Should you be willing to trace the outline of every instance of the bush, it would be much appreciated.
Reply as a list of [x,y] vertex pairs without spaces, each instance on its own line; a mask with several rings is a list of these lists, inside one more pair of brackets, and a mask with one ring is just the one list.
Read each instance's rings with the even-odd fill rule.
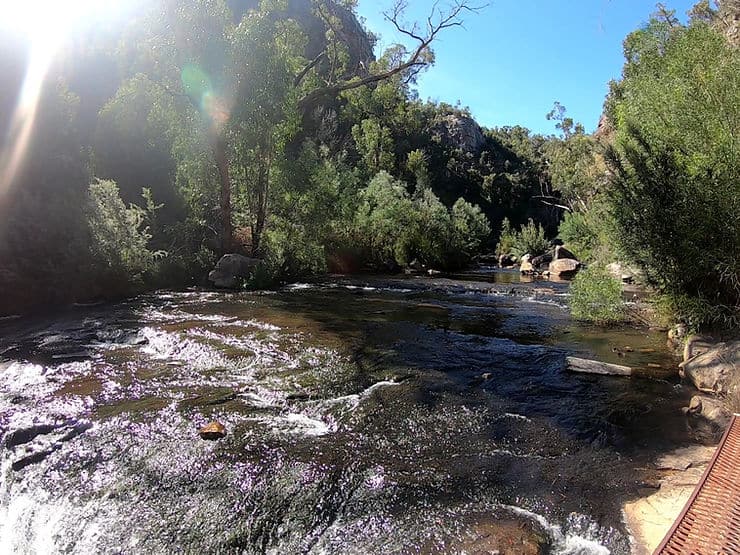
[[459,250],[469,257],[478,252],[485,244],[490,236],[491,230],[488,220],[479,207],[471,204],[461,198],[456,201],[452,208],[452,224],[455,237],[455,242]]
[[404,183],[393,179],[387,172],[380,172],[361,193],[362,200],[355,217],[354,227],[355,235],[374,264],[382,267],[407,265],[416,260],[426,265],[441,268],[450,268],[459,266],[468,260],[481,246],[490,232],[488,221],[478,207],[459,199],[450,212],[431,190],[425,189],[418,196],[411,198]]
[[126,206],[119,195],[118,187],[114,182],[97,180],[90,185],[87,212],[88,223],[93,240],[92,244],[94,260],[103,274],[107,274],[111,279],[128,281],[133,283],[143,281],[144,274],[154,269],[155,259],[163,253],[156,253],[149,250],[148,243],[151,237],[145,223],[147,211],[135,205]]
[[579,260],[588,261],[593,260],[595,256],[595,252],[598,246],[598,237],[591,224],[589,215],[579,212],[566,212],[563,220],[560,224],[558,231],[558,236],[569,249],[577,256]]
[[700,325],[722,323],[729,328],[740,320],[740,204],[740,167],[737,163],[740,151],[737,132],[740,109],[740,51],[727,43],[725,37],[703,24],[695,24],[688,28],[677,28],[666,34],[654,32],[655,22],[627,39],[636,52],[627,63],[626,78],[612,91],[612,116],[617,125],[617,142],[608,154],[613,176],[610,190],[612,211],[621,248],[644,269],[649,282],[671,297],[681,306],[690,298],[694,306],[677,307]]
[[599,324],[608,324],[623,321],[625,316],[622,295],[622,284],[610,274],[604,266],[591,266],[578,274],[571,285],[570,309],[574,318],[581,320],[590,321]]
[[536,225],[531,218],[526,225],[522,225],[519,231],[513,231],[507,218],[502,221],[502,227],[499,242],[496,249],[496,255],[513,255],[520,258],[527,254],[533,256],[538,256],[548,251],[550,247],[550,243],[546,238],[544,229],[541,224]]

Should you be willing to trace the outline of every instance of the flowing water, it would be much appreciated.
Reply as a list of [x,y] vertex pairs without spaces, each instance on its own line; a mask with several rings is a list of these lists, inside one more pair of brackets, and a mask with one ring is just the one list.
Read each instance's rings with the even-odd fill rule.
[[[621,519],[621,504],[638,495],[646,468],[659,454],[695,440],[680,411],[691,395],[672,378],[630,379],[567,374],[564,357],[574,353],[635,366],[676,366],[665,347],[663,334],[631,329],[604,330],[572,323],[565,308],[567,284],[519,282],[518,275],[482,271],[452,278],[340,278],[289,286],[274,293],[164,292],[113,305],[81,306],[53,316],[2,320],[0,330],[0,553],[490,553],[529,553],[533,537],[545,553],[630,553],[630,539]],[[204,441],[198,428],[216,419],[229,430],[222,441]],[[612,350],[633,349],[621,358]]]

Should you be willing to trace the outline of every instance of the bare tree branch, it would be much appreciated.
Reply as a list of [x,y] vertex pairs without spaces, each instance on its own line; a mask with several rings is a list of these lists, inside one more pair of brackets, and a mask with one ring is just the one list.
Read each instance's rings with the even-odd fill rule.
[[469,0],[456,0],[445,10],[440,9],[438,0],[434,5],[427,20],[426,32],[422,34],[417,23],[409,25],[402,22],[402,18],[408,6],[408,0],[395,0],[393,7],[390,11],[384,13],[385,18],[395,27],[398,32],[412,39],[418,43],[415,49],[403,60],[384,71],[358,79],[345,80],[335,83],[330,83],[307,93],[299,102],[299,106],[305,113],[323,99],[332,97],[344,91],[361,87],[383,81],[409,70],[414,70],[411,79],[424,67],[430,63],[429,58],[430,46],[440,33],[447,29],[462,26],[463,22],[461,18],[463,13],[479,13],[487,4],[475,5],[471,4]]

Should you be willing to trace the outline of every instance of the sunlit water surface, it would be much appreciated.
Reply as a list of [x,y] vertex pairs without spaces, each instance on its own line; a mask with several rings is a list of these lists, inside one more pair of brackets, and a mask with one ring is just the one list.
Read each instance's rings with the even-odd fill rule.
[[[662,334],[633,329],[605,330],[572,323],[566,311],[567,283],[520,283],[517,274],[494,275],[484,269],[454,278],[338,278],[289,286],[274,293],[164,292],[118,304],[80,307],[45,318],[4,319],[0,327],[0,553],[207,553],[473,553],[511,522],[543,539],[548,553],[563,554],[630,553],[630,538],[622,523],[621,505],[639,493],[644,470],[663,452],[696,440],[680,411],[690,393],[655,368],[649,380],[567,374],[564,358],[572,353],[644,368],[649,364],[675,368]],[[197,429],[214,419],[226,424],[228,437],[215,443],[200,439]],[[628,346],[634,351],[622,357],[612,351]]]

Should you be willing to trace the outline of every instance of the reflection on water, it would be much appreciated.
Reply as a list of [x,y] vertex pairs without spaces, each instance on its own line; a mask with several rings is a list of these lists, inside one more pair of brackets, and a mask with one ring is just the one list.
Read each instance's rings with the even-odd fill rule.
[[[621,520],[621,502],[638,494],[642,469],[662,451],[693,440],[679,409],[689,397],[673,378],[627,379],[574,375],[564,372],[565,356],[576,353],[612,361],[628,345],[631,352],[618,362],[646,368],[648,364],[675,367],[660,335],[638,330],[600,330],[570,322],[565,309],[567,283],[521,283],[514,272],[495,278],[485,270],[454,278],[340,279],[292,285],[276,293],[163,292],[112,306],[79,307],[53,317],[0,321],[0,552],[76,552],[413,553],[461,553],[477,551],[577,553],[629,553],[629,539]],[[228,436],[217,443],[200,440],[197,429],[216,418],[228,427]]]

